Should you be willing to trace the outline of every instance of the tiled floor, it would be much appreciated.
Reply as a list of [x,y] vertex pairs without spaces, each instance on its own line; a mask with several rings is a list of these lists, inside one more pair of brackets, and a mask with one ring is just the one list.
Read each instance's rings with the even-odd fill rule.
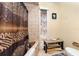
[[49,49],[47,53],[46,54],[44,50],[40,50],[38,54],[38,56],[51,56],[57,54],[64,52],[64,51],[58,48],[59,49]]

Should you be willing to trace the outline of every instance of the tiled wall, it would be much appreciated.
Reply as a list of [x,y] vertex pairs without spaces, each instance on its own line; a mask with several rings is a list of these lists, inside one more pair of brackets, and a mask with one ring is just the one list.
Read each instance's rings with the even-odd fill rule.
[[39,39],[39,5],[37,5],[33,3],[25,3],[27,7],[28,11],[28,28],[29,36],[29,40],[30,42],[34,41],[38,41]]
[[4,3],[5,2],[1,3],[0,4],[0,12],[1,10],[0,15],[0,55],[24,55],[26,47],[24,46],[28,43],[28,39],[26,38],[25,38],[28,34],[28,25],[27,27],[28,23],[28,14],[27,10],[23,4],[24,3],[16,2],[8,2]]

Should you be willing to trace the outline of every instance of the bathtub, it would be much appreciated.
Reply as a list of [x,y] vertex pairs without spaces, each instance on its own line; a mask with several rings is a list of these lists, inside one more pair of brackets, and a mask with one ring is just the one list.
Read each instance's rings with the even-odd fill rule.
[[24,56],[36,56],[38,52],[38,42],[35,42],[35,43],[27,52]]
[[79,50],[73,48],[67,47],[66,46],[65,51],[68,56],[79,56]]

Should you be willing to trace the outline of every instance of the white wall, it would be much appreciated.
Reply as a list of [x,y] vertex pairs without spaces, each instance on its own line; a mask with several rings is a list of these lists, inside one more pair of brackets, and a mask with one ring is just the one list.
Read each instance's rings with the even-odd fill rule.
[[[62,40],[63,38],[65,45],[66,48],[67,46],[76,48],[78,47],[73,46],[72,44],[74,41],[79,42],[79,3],[61,3],[60,9],[61,7],[61,12],[62,18],[60,19],[62,19],[59,33],[61,34],[59,35]],[[78,48],[78,49],[79,49],[79,48]]]
[[[64,40],[64,44],[66,48],[68,46],[69,47],[73,47],[79,49],[79,48],[76,47],[71,44],[75,41],[78,42],[79,42],[79,3],[40,3],[39,6],[40,4],[40,8],[47,8],[48,10],[48,33],[49,37],[47,38],[53,38],[51,39],[59,37],[60,39]],[[55,20],[51,19],[51,14],[54,12],[58,13],[57,14],[57,20]]]
[[[57,3],[51,3],[47,2],[49,3],[44,2],[46,3],[42,2],[40,3],[39,4],[40,8],[44,9],[44,8],[48,10],[47,21],[48,26],[47,24],[48,28],[47,26],[48,35],[48,39],[53,38],[51,39],[56,38],[58,37],[58,33],[60,21],[61,20],[60,17],[61,16],[60,13],[59,8]],[[57,13],[57,19],[56,20],[52,19],[52,13]]]

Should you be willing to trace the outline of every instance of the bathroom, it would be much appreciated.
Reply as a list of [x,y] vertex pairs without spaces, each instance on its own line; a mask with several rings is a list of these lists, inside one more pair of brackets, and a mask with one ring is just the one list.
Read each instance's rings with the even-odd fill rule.
[[[3,3],[5,2],[0,2],[0,17],[1,15],[0,20],[0,41],[1,45],[0,48],[1,48],[0,52],[7,49],[8,48],[7,52],[1,54],[1,52],[0,55],[13,56],[56,56],[56,55],[64,52],[67,56],[71,56],[69,55],[75,56],[79,56],[78,49],[79,51],[79,35],[78,37],[79,33],[79,25],[78,27],[79,23],[78,24],[79,20],[79,2],[7,2]],[[44,46],[44,41],[49,41],[53,40],[56,41],[57,39],[62,41],[63,42],[63,46],[64,50],[59,51],[61,50],[55,52],[55,51],[50,49],[51,54],[50,52],[49,54],[49,52],[45,53]],[[11,39],[12,41],[8,43],[11,43],[10,48],[9,49],[9,45],[7,46],[4,41],[8,42],[8,38]],[[21,43],[17,43],[15,44],[13,43],[18,42],[18,40],[21,40]],[[2,44],[2,40],[4,43],[5,44]],[[3,40],[1,39],[2,37],[3,39]],[[21,46],[18,45],[22,44],[21,45]],[[7,47],[6,49],[5,46]],[[55,55],[53,54],[56,53]],[[6,38],[4,37],[8,37]],[[13,52],[14,50],[14,54]],[[77,52],[74,52],[75,51]]]

